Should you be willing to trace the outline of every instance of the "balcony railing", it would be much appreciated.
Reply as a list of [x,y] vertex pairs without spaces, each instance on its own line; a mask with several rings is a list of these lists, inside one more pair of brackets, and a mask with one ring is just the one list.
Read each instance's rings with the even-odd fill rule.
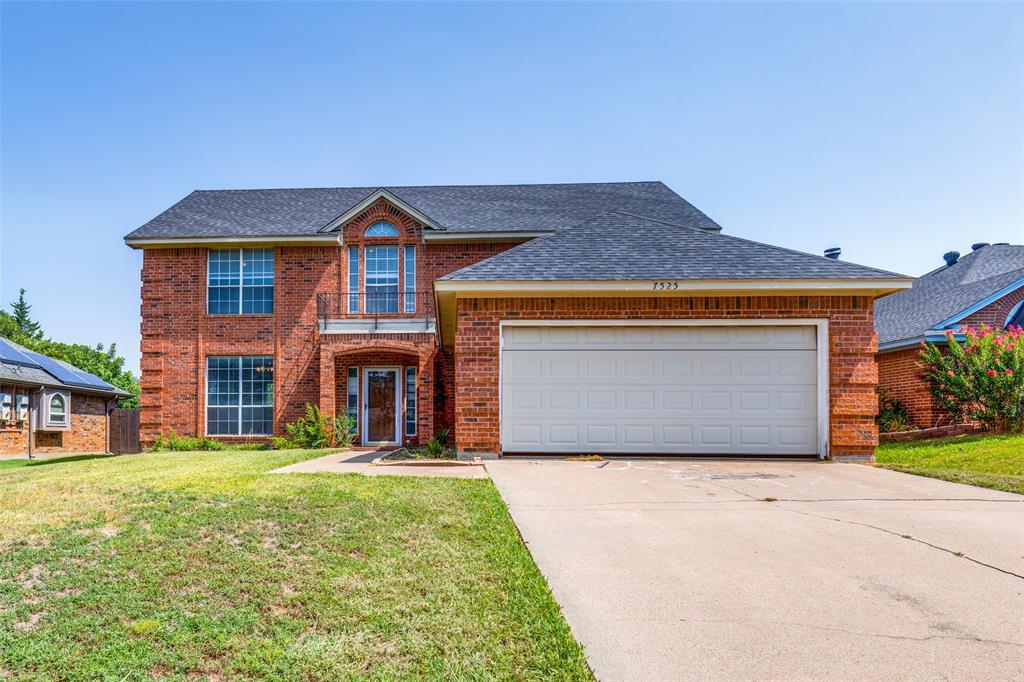
[[317,293],[317,314],[321,321],[346,319],[393,318],[420,318],[433,317],[434,300],[432,291],[403,292],[392,290],[379,291],[337,292]]

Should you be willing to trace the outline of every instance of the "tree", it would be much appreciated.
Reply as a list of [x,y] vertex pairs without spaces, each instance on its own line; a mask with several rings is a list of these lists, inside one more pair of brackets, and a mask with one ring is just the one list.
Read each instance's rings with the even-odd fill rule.
[[43,355],[64,361],[94,375],[107,382],[132,394],[131,398],[119,400],[119,407],[138,407],[140,391],[138,379],[129,371],[124,370],[125,359],[117,354],[116,344],[111,344],[107,349],[102,342],[92,346],[59,342],[45,337],[40,325],[30,318],[31,305],[25,300],[25,289],[20,289],[18,300],[11,303],[11,312],[0,310],[0,335]]
[[951,330],[947,335],[946,349],[928,343],[920,355],[920,364],[935,400],[957,421],[975,421],[997,432],[1024,432],[1024,328],[1014,326],[1004,331],[984,326],[979,330],[968,327],[962,330],[963,341],[958,341]]
[[11,310],[11,316],[16,324],[20,332],[27,337],[34,339],[41,339],[43,335],[39,324],[32,319],[30,313],[32,307],[25,299],[26,288],[20,288],[18,299],[10,304]]

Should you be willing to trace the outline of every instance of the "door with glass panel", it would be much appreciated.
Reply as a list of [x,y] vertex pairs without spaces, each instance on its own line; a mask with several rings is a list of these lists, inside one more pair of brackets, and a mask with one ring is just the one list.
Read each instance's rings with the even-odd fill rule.
[[368,246],[365,250],[365,312],[372,314],[393,314],[399,312],[399,276],[398,257],[399,251],[397,246]]
[[364,381],[363,394],[365,398],[364,406],[363,443],[369,445],[391,444],[399,442],[399,368],[375,368],[371,367],[364,370]]

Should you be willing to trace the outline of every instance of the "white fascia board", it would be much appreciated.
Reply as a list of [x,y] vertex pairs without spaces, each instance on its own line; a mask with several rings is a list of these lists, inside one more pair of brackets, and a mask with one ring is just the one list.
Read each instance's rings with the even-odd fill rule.
[[338,229],[361,213],[378,200],[383,198],[419,222],[436,230],[444,230],[445,228],[432,219],[421,212],[386,189],[380,188],[361,201],[344,213],[333,220],[327,225],[318,231],[323,232],[331,232]]
[[274,244],[309,244],[340,245],[341,237],[337,234],[326,235],[318,234],[312,235],[284,235],[262,236],[212,237],[158,238],[125,238],[126,245],[135,248],[179,247],[213,245]]
[[[913,279],[907,278],[879,279],[864,279],[754,280],[630,280],[608,281],[565,280],[553,281],[518,280],[435,280],[434,285],[436,291],[474,294],[505,293],[509,294],[522,293],[544,294],[549,293],[616,292],[647,293],[665,295],[708,291],[768,293],[775,291],[881,291],[887,292],[911,288]],[[675,284],[677,288],[665,288],[666,284],[671,285]]]
[[500,231],[458,232],[452,232],[448,231],[424,233],[424,242],[455,242],[483,240],[522,240],[551,235],[553,231]]
[[940,322],[932,328],[936,330],[943,330],[959,322],[966,317],[978,311],[1020,288],[1024,285],[1024,277],[999,290],[987,296],[971,306]]
[[[946,334],[931,334],[912,338],[880,343],[878,347],[878,352],[885,352],[905,349],[919,346],[924,343],[944,343],[948,340]],[[958,341],[963,341],[964,336],[956,333],[953,337]]]

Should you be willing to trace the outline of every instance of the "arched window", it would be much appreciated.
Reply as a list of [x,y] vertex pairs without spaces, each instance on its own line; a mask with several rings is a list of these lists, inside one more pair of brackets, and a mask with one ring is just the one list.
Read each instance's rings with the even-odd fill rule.
[[1024,326],[1024,300],[1016,304],[1011,310],[1007,317],[1004,328],[1008,328],[1011,326]]
[[369,226],[365,232],[365,237],[395,237],[399,236],[397,228],[392,224],[386,221],[378,221]]
[[64,397],[58,394],[54,394],[50,399],[49,412],[49,421],[57,423],[64,423],[66,418],[66,407]]

